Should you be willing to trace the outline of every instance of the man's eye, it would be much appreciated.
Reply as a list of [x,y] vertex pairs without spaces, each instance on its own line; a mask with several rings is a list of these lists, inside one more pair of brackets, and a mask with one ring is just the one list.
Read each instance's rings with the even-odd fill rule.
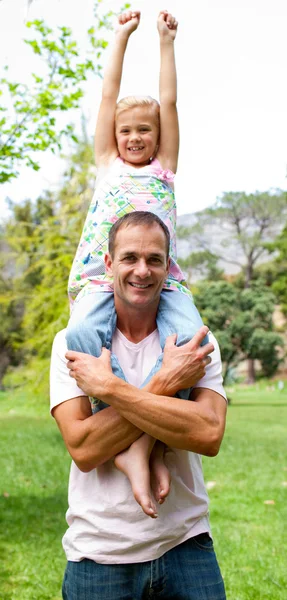
[[150,259],[150,262],[154,264],[161,264],[162,262],[160,258],[154,257]]

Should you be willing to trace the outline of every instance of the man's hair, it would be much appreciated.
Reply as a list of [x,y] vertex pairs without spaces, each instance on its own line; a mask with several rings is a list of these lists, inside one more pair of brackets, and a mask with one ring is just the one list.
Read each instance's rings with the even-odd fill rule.
[[121,99],[116,105],[115,120],[121,112],[137,107],[149,108],[154,113],[157,118],[159,124],[159,118],[160,106],[157,100],[156,100],[150,96],[128,96]]
[[137,226],[141,225],[148,226],[152,226],[156,224],[160,226],[165,236],[166,244],[166,254],[168,259],[169,254],[170,240],[170,234],[168,229],[164,222],[155,214],[151,212],[145,211],[135,211],[126,214],[115,222],[109,231],[109,235],[108,250],[112,258],[114,258],[114,254],[116,241],[116,237],[119,230],[131,226]]

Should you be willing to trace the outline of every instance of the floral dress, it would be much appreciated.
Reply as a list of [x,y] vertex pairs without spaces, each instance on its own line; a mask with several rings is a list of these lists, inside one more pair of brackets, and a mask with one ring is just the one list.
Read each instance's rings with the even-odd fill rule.
[[154,158],[147,166],[136,168],[125,164],[119,156],[107,171],[98,180],[92,201],[90,205],[79,244],[72,267],[69,279],[68,290],[71,306],[77,297],[77,303],[83,295],[98,291],[113,292],[112,280],[105,272],[104,256],[108,249],[108,242],[109,230],[118,219],[127,213],[138,210],[154,212],[166,225],[170,233],[170,253],[171,263],[169,275],[164,285],[164,289],[178,290],[192,297],[186,285],[182,271],[177,264],[176,245],[176,203],[173,189],[174,173],[168,169],[163,170],[158,160]]

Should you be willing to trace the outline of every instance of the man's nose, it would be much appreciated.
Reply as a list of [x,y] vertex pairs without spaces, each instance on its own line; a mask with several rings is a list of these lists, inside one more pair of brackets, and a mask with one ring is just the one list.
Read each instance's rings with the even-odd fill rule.
[[145,278],[149,276],[150,274],[150,270],[148,265],[144,259],[137,261],[137,263],[135,269],[135,274],[141,278]]

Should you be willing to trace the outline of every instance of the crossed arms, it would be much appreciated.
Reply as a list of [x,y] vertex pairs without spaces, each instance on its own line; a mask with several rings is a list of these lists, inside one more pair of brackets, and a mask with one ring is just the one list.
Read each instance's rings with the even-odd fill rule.
[[207,328],[203,326],[190,342],[182,347],[175,347],[175,336],[168,338],[164,352],[162,367],[144,389],[138,389],[113,375],[110,365],[110,354],[105,348],[99,358],[71,351],[66,354],[70,374],[87,395],[96,397],[110,405],[108,408],[92,415],[90,402],[86,396],[76,397],[55,406],[53,413],[59,427],[68,450],[80,470],[87,472],[97,467],[128,447],[145,432],[169,446],[210,456],[218,454],[225,427],[226,401],[219,393],[207,388],[194,388],[191,395],[191,402],[172,397],[178,390],[195,385],[203,376],[208,362],[206,358],[213,350],[213,345],[209,343],[200,348],[200,343],[207,333]]

